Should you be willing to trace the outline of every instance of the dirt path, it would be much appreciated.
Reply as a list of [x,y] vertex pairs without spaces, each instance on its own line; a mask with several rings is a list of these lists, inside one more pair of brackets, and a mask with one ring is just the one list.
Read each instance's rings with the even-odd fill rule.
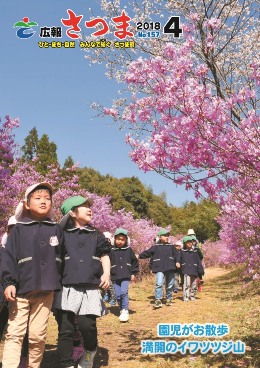
[[[100,320],[99,327],[100,335],[99,344],[102,349],[100,363],[97,367],[109,367],[113,368],[122,367],[127,368],[168,367],[169,366],[164,356],[154,356],[148,357],[140,355],[140,348],[141,340],[154,339],[158,338],[156,328],[158,323],[169,323],[178,322],[183,323],[198,322],[203,323],[211,321],[215,322],[211,304],[216,302],[211,299],[209,304],[210,287],[208,282],[217,276],[225,275],[226,271],[219,269],[209,269],[205,278],[205,286],[202,292],[198,294],[196,302],[183,303],[182,299],[182,295],[181,291],[174,295],[174,303],[169,307],[164,306],[154,311],[153,305],[154,301],[154,276],[151,276],[147,281],[140,284],[132,284],[130,293],[131,299],[130,307],[131,311],[129,323],[125,324],[120,323],[117,318],[118,314],[117,308],[110,308],[111,313],[107,317]],[[203,309],[203,313],[199,312]]]
[[[118,307],[108,307],[110,314],[98,320],[99,346],[94,368],[147,368],[192,367],[196,368],[213,367],[235,368],[240,367],[257,367],[251,356],[224,356],[220,354],[199,355],[191,355],[183,356],[179,353],[174,355],[141,355],[140,350],[141,340],[157,339],[157,323],[164,323],[226,323],[232,325],[229,339],[237,339],[237,330],[240,326],[236,316],[237,310],[233,308],[235,314],[231,315],[234,302],[230,296],[230,291],[233,287],[229,272],[222,269],[207,269],[203,291],[197,294],[196,302],[183,303],[180,292],[174,295],[174,302],[171,307],[164,306],[158,310],[153,310],[154,275],[139,283],[131,284],[130,291],[130,319],[128,323],[120,323],[118,319],[119,312]],[[58,359],[56,348],[57,340],[57,326],[52,316],[49,324],[46,348],[42,368],[59,368]],[[255,301],[252,306],[254,309]]]

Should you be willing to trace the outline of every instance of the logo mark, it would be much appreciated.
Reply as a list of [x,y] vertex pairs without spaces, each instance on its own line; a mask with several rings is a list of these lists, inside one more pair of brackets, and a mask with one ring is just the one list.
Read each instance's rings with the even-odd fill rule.
[[18,38],[25,39],[32,37],[35,33],[31,27],[39,25],[35,22],[29,22],[29,18],[24,16],[23,21],[16,22],[13,27],[14,28],[19,27],[19,28],[16,33]]
[[57,236],[53,236],[51,237],[50,238],[49,244],[52,246],[56,246],[60,244],[59,243]]

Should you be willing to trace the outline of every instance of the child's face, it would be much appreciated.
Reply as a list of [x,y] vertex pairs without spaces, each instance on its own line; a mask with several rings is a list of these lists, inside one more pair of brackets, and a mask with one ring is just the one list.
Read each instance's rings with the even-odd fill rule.
[[175,245],[176,250],[181,250],[181,245]]
[[192,243],[194,242],[190,241],[187,241],[185,244],[185,245],[187,249],[191,249],[192,247]]
[[28,203],[25,203],[25,208],[30,211],[31,216],[33,219],[40,220],[44,219],[47,216],[51,209],[52,205],[52,201],[50,193],[47,189],[39,189],[32,193],[31,195]]
[[116,236],[115,235],[115,239],[114,242],[117,247],[124,247],[122,246],[126,245],[127,241],[127,237],[125,235],[121,234],[120,234]]
[[91,221],[92,217],[92,211],[88,203],[86,203],[79,206],[73,211],[70,212],[70,214],[74,221],[75,226],[77,227],[81,227],[86,225]]
[[166,235],[161,235],[159,239],[160,239],[160,242],[164,244],[169,242],[169,234],[164,234]]

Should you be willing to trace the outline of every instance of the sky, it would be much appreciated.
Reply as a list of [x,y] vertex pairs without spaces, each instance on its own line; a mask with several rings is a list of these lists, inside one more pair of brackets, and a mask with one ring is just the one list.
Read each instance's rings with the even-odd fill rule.
[[[0,22],[1,55],[0,60],[0,116],[3,120],[5,115],[20,119],[20,127],[15,130],[16,141],[21,145],[31,129],[35,126],[40,138],[43,134],[47,134],[50,140],[57,144],[58,158],[61,166],[69,155],[83,167],[91,167],[103,174],[109,174],[118,178],[135,176],[139,178],[144,185],[152,187],[154,194],[166,193],[167,202],[175,206],[180,206],[187,200],[195,200],[193,193],[187,191],[182,187],[177,187],[169,180],[164,178],[156,173],[143,173],[130,159],[128,155],[130,149],[125,143],[125,137],[126,131],[121,131],[107,118],[98,118],[96,112],[89,107],[92,102],[98,102],[105,106],[110,107],[119,87],[113,80],[109,80],[105,75],[105,67],[101,65],[90,66],[84,57],[84,52],[76,45],[75,49],[63,48],[39,48],[38,41],[45,41],[60,40],[56,38],[41,39],[40,34],[40,27],[62,27],[64,36],[61,41],[72,41],[65,34],[67,28],[61,24],[61,18],[68,18],[67,9],[73,10],[77,15],[82,14],[83,18],[80,24],[83,30],[85,21],[90,20],[89,8],[92,8],[97,16],[103,16],[100,6],[100,1],[90,0],[46,0],[42,2],[33,0],[9,0],[1,3]],[[39,25],[33,28],[35,34],[26,40],[17,37],[16,32],[18,28],[12,28],[16,22],[22,21],[24,17],[28,17],[30,22],[35,22]],[[90,33],[94,31],[86,30]]]

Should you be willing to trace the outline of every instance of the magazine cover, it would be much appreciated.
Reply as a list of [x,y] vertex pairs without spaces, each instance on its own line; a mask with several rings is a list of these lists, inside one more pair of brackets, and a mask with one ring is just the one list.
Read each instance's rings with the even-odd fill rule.
[[259,320],[260,190],[259,82],[259,2],[251,0],[174,1],[154,0],[133,1],[107,0],[54,1],[10,0],[1,5],[0,24],[1,48],[0,133],[0,368],[102,368],[148,368],[216,368],[259,367]]

